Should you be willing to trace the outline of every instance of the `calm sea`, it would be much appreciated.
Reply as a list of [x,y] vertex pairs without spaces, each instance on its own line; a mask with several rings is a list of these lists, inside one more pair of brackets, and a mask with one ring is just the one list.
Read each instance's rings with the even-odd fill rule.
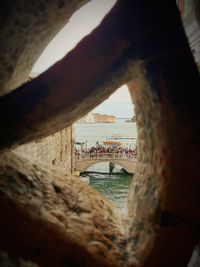
[[[106,140],[121,137],[115,140],[121,142],[121,146],[130,148],[134,148],[136,144],[137,132],[136,123],[118,122],[116,123],[78,123],[74,124],[74,128],[75,142],[84,143],[83,147],[89,148],[97,144],[103,144],[102,142]],[[122,167],[115,164],[114,172],[117,174],[107,174],[93,173],[89,174],[90,180],[90,185],[91,185],[106,196],[109,199],[121,210],[126,209],[126,202],[128,194],[129,187],[132,179],[132,175],[121,173],[119,173]],[[109,162],[104,163],[100,163],[90,166],[89,171],[94,171],[108,173],[109,171]],[[79,146],[77,144],[77,149]]]

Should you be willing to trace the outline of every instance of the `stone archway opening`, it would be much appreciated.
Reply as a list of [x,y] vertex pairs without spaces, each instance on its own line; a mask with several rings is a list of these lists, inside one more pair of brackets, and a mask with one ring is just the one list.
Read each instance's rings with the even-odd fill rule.
[[[137,157],[137,128],[134,111],[134,106],[127,85],[124,85],[117,90],[112,95],[93,110],[80,119],[73,125],[74,141],[74,167],[75,173],[79,172],[90,177],[91,179],[91,185],[104,194],[109,199],[116,200],[112,202],[122,209],[127,210],[127,203],[129,187],[134,173]],[[115,165],[114,167],[110,166],[109,164]],[[115,183],[115,187],[111,185]],[[102,177],[106,178],[101,180]]]
[[[20,256],[46,266],[58,266],[73,265],[98,266],[169,266],[172,262],[176,266],[186,266],[193,247],[199,239],[199,225],[200,221],[199,208],[199,116],[200,112],[198,103],[199,85],[199,76],[186,40],[176,7],[172,2],[154,7],[144,1],[118,1],[117,5],[100,27],[84,40],[62,61],[28,85],[24,85],[13,93],[1,98],[1,125],[4,130],[1,134],[1,148],[7,148],[52,134],[85,114],[109,95],[117,85],[127,82],[134,100],[138,125],[139,149],[136,179],[131,189],[129,200],[129,223],[125,225],[120,217],[108,202],[90,188],[77,181],[74,177],[67,178],[64,174],[53,168],[47,168],[39,163],[35,163],[13,151],[1,151],[1,208],[2,216],[0,229],[1,247]],[[20,84],[10,79],[3,89],[14,89]],[[85,53],[99,62],[96,66],[90,59],[87,68],[83,68],[88,59],[83,57]],[[76,77],[77,65],[81,70],[79,78],[84,86],[84,90],[80,90],[80,84]],[[105,32],[108,26],[117,31],[109,31],[109,37]],[[104,33],[101,44],[95,38]],[[68,94],[65,89],[69,85],[73,90]],[[37,239],[29,234],[37,230]],[[3,80],[7,82],[10,73],[6,73]],[[24,51],[19,50],[22,54],[26,52],[23,46],[18,47]],[[132,14],[132,3],[136,12]],[[25,64],[19,72],[23,74]],[[192,94],[188,93],[188,88],[192,88]],[[12,71],[11,65],[5,69]],[[79,94],[74,100],[74,92]],[[9,48],[11,42],[6,38]],[[15,66],[16,62],[7,60]],[[101,80],[101,87],[96,85]],[[67,71],[68,77],[62,75]],[[135,22],[142,26],[139,29]],[[120,21],[115,15],[120,15]],[[41,95],[41,85],[44,91]],[[100,46],[97,54],[95,50]],[[12,55],[13,50],[8,49]],[[82,99],[82,105],[78,105]]]

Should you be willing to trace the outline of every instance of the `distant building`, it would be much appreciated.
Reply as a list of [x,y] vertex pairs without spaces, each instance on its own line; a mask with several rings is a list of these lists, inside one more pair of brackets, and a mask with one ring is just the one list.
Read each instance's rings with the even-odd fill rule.
[[95,119],[95,122],[98,123],[116,123],[116,117],[113,115],[99,114],[95,113],[94,115]]
[[79,123],[115,123],[117,119],[116,118],[115,116],[111,115],[104,114],[92,113],[91,112],[89,113],[77,121]]
[[95,118],[94,114],[90,112],[90,113],[87,114],[76,122],[80,123],[95,123]]

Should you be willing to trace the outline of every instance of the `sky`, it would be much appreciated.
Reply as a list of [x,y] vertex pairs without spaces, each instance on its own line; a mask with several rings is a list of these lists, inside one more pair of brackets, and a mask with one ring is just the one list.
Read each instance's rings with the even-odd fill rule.
[[123,85],[118,89],[106,100],[101,104],[94,109],[93,112],[103,114],[113,115],[117,117],[118,118],[132,118],[133,116],[133,106],[130,95],[127,85]]
[[[55,37],[49,44],[35,64],[31,72],[37,74],[41,73],[47,69],[53,64],[67,54],[71,50],[75,47],[75,46],[84,36],[88,34],[96,27],[97,27],[105,15],[106,15],[116,2],[116,0],[93,0],[84,6],[80,9],[72,16],[67,24]],[[125,85],[120,87],[116,92],[94,110],[94,112],[104,114],[114,115],[119,118],[129,118],[133,116],[133,105],[128,91],[128,87]]]

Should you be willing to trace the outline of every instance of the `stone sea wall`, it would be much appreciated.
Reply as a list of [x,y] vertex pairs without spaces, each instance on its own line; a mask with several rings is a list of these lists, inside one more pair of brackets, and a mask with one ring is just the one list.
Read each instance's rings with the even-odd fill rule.
[[16,150],[32,157],[32,158],[49,164],[54,165],[64,170],[67,174],[71,174],[71,164],[72,166],[71,157],[71,145],[72,133],[72,129],[73,128],[69,127],[60,131],[45,138],[17,147]]

